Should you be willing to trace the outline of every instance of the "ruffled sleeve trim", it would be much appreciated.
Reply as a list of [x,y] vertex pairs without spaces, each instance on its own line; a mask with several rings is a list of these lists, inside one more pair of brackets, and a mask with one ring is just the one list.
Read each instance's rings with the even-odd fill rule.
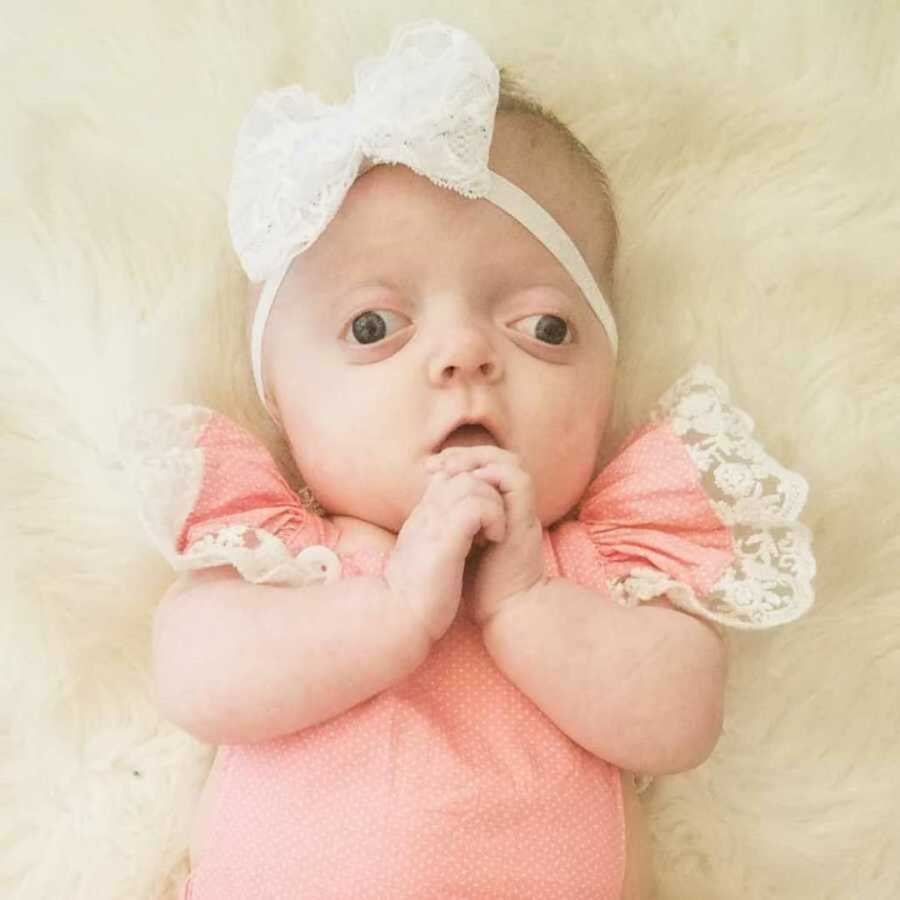
[[336,526],[304,507],[301,497],[288,486],[264,444],[225,416],[206,407],[185,404],[146,409],[127,422],[120,431],[120,457],[133,489],[137,513],[151,541],[175,570],[180,571],[230,564],[248,581],[267,584],[298,585],[330,581],[340,576],[340,563],[334,551],[340,533]]
[[812,579],[816,570],[809,529],[797,519],[808,497],[808,484],[802,476],[786,468],[766,452],[753,434],[754,420],[732,403],[727,387],[706,364],[696,365],[658,400],[647,422],[633,431],[615,457],[591,483],[574,520],[554,527],[554,547],[565,576],[604,586],[618,603],[629,607],[663,596],[679,609],[732,629],[767,629],[804,616],[814,602]]
[[650,422],[667,427],[680,440],[698,473],[700,486],[718,517],[730,530],[733,543],[731,561],[707,593],[654,568],[640,565],[609,583],[614,598],[627,606],[663,595],[677,607],[729,627],[740,629],[767,629],[787,623],[804,615],[814,603],[812,579],[817,569],[809,529],[797,519],[808,497],[808,483],[801,475],[784,467],[767,452],[753,435],[754,423],[749,415],[732,404],[728,388],[708,365],[699,364],[664,393],[651,414]]

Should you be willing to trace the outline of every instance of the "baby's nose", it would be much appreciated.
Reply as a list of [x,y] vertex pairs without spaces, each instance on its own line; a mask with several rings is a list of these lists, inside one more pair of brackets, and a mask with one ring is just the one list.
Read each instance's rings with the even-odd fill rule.
[[429,374],[432,382],[439,386],[463,379],[477,378],[492,382],[497,380],[502,374],[502,363],[491,342],[481,329],[474,327],[458,327],[445,334],[443,339],[435,349],[429,364]]

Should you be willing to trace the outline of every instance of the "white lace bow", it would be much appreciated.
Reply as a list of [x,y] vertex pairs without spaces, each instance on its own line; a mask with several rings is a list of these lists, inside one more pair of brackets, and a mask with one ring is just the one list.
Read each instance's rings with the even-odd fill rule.
[[238,132],[227,217],[234,247],[251,282],[261,282],[309,246],[332,220],[357,176],[377,163],[401,163],[437,184],[473,198],[485,196],[491,184],[488,159],[499,92],[499,70],[476,41],[464,31],[433,21],[408,24],[397,30],[386,56],[359,60],[354,69],[355,92],[344,105],[328,105],[296,84],[259,95]]

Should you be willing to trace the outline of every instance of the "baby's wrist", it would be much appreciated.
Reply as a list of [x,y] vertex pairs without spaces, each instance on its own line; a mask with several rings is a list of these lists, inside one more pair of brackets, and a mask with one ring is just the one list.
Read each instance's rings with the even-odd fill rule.
[[410,592],[407,586],[403,584],[401,579],[394,573],[393,578],[386,565],[385,571],[382,576],[382,581],[389,596],[392,609],[404,618],[405,626],[409,633],[411,645],[424,647],[426,653],[441,635],[435,634],[427,619],[421,612],[417,611],[416,597],[421,595],[421,592]]

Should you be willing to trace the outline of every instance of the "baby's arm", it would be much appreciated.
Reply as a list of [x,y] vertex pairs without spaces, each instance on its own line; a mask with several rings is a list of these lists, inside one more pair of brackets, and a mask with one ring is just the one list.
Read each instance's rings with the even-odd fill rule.
[[452,477],[436,472],[397,536],[381,529],[381,550],[390,549],[383,577],[353,577],[322,585],[293,588],[266,586],[245,581],[229,566],[205,570],[175,583],[162,600],[154,624],[154,663],[158,703],[165,716],[199,738],[212,743],[255,742],[288,734],[327,720],[401,681],[423,662],[432,646],[453,622],[458,608],[465,561],[478,531],[495,541],[503,536],[503,502],[494,489],[465,472]]
[[354,577],[327,584],[293,587],[259,585],[244,580],[229,566],[200,570],[176,582],[161,600],[154,621],[153,656],[157,701],[164,716],[202,740],[216,744],[256,742],[294,732],[329,719],[402,680],[425,660],[432,641],[422,626],[380,577]]
[[658,776],[699,766],[711,753],[721,733],[727,664],[724,640],[710,623],[672,608],[668,601],[660,600],[634,608],[623,607],[563,578],[554,578],[510,599],[483,627],[484,644],[498,666],[559,728],[587,750],[623,769]]

